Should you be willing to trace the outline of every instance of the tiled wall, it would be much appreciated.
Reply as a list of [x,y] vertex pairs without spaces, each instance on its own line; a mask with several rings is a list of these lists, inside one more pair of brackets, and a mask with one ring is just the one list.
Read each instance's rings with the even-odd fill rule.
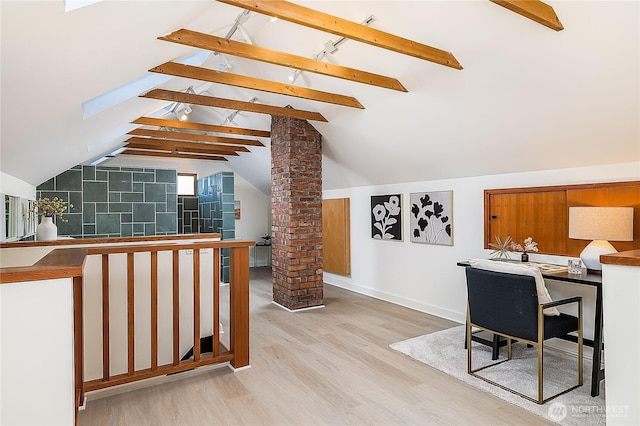
[[199,205],[197,196],[178,196],[178,233],[182,234],[199,233]]
[[[204,178],[198,179],[197,186],[200,212],[200,232],[204,233],[209,232],[221,233],[223,239],[235,239],[235,225],[234,204],[235,200],[234,189],[234,176],[233,172],[221,172]],[[229,282],[229,249],[222,249],[222,264],[221,279],[225,282]]]
[[52,198],[57,196],[75,205],[64,217],[67,222],[57,220],[58,235],[79,238],[157,235],[172,235],[177,233],[177,174],[175,170],[90,166],[77,166],[45,182],[37,187],[37,198],[46,197]]

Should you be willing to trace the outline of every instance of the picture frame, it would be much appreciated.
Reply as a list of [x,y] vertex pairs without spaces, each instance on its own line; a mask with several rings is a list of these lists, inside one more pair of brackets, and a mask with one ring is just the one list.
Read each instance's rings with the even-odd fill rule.
[[429,192],[424,192],[410,193],[409,202],[410,241],[414,243],[418,243],[449,246],[453,246],[454,242],[453,235],[453,191],[433,191]]
[[371,236],[373,239],[394,241],[403,241],[402,230],[402,194],[389,194],[387,195],[379,195],[371,196],[371,207],[370,211],[371,223]]

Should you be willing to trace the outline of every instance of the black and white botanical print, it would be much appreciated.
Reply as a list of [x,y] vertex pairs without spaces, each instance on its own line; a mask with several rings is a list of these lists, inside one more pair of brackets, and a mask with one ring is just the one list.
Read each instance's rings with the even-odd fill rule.
[[432,192],[410,193],[410,222],[411,236],[410,238],[412,242],[442,245],[453,245],[453,233],[452,224],[453,220],[452,201],[452,191],[441,191],[437,192]]
[[373,239],[390,240],[397,240],[402,241],[402,231],[401,194],[391,194],[393,195],[371,196],[371,234]]

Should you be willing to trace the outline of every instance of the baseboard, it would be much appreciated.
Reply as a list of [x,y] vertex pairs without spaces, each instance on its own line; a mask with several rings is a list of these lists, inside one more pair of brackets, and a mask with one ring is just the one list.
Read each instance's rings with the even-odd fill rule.
[[433,315],[459,323],[464,325],[466,314],[449,310],[433,305],[427,304],[388,293],[354,284],[335,275],[324,273],[324,280],[325,283],[361,294],[392,303],[425,313]]

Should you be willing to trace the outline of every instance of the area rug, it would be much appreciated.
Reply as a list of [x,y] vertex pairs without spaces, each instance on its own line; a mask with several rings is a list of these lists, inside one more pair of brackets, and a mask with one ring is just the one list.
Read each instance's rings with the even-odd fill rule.
[[[583,369],[584,381],[582,386],[541,405],[535,403],[467,374],[467,354],[464,348],[464,325],[390,344],[391,348],[437,369],[477,388],[487,392],[553,422],[564,425],[605,425],[605,408],[604,387],[601,388],[599,397],[590,397],[591,369],[591,362],[585,359]],[[512,360],[481,371],[478,374],[516,390],[528,396],[536,398],[537,392],[537,353],[535,348],[528,348],[523,344],[517,343],[512,345]],[[545,398],[577,383],[577,357],[556,350],[545,348],[544,357],[544,392]],[[496,362],[491,360],[491,347],[473,342],[473,369]],[[500,349],[500,360],[506,359],[506,346]]]

